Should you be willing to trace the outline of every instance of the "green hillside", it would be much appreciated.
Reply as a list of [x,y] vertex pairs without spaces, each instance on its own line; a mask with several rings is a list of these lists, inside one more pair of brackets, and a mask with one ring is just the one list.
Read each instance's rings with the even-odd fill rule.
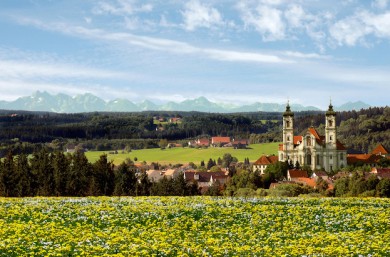
[[133,150],[131,153],[122,153],[118,150],[118,154],[110,154],[106,151],[95,151],[87,152],[86,155],[90,162],[94,162],[105,152],[108,156],[109,160],[113,160],[115,164],[119,164],[127,158],[131,158],[133,160],[136,156],[139,162],[145,161],[149,163],[152,162],[158,162],[164,164],[186,163],[191,162],[198,164],[203,160],[206,162],[211,158],[216,160],[221,157],[226,153],[230,153],[232,156],[237,157],[239,161],[244,161],[244,158],[249,158],[250,161],[255,161],[263,154],[277,154],[278,144],[280,143],[265,143],[263,144],[254,144],[250,145],[250,149],[215,148],[200,149],[190,148],[174,148],[162,150],[158,148],[152,149]]

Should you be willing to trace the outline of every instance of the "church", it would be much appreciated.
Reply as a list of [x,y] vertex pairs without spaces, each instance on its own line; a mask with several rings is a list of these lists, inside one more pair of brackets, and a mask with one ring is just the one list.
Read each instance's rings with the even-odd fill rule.
[[304,166],[309,166],[313,171],[323,169],[326,171],[330,171],[337,170],[343,167],[347,166],[347,149],[337,139],[336,114],[331,103],[325,115],[325,136],[321,136],[314,127],[310,127],[303,136],[294,136],[294,115],[288,103],[286,107],[286,111],[283,114],[283,144],[280,144],[278,153],[279,161],[291,161],[295,165],[297,161],[301,167]]

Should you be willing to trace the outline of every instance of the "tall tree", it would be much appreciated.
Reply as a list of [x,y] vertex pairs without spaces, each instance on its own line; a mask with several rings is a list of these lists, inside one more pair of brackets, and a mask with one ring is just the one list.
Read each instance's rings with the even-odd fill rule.
[[88,194],[89,184],[89,179],[91,172],[91,165],[85,155],[83,151],[78,151],[73,154],[71,166],[69,175],[69,179],[67,187],[67,191],[70,195],[75,196],[85,196]]
[[67,190],[67,185],[69,181],[70,170],[71,162],[71,157],[70,155],[66,156],[63,152],[59,151],[53,154],[54,155],[52,159],[53,163],[53,171],[54,175],[55,187],[54,194],[57,196],[64,196],[68,194],[66,190]]
[[118,167],[118,168],[116,172],[115,181],[115,187],[114,194],[119,196],[124,195],[135,195],[136,193],[136,187],[137,179],[135,175],[135,171],[134,166],[131,166],[124,162]]
[[16,157],[15,172],[15,177],[17,181],[15,188],[15,196],[22,197],[29,196],[33,196],[31,190],[30,186],[31,176],[31,169],[28,160],[27,156],[25,154],[21,154]]
[[99,160],[94,163],[93,166],[93,170],[92,175],[91,177],[92,181],[90,186],[94,189],[92,189],[92,194],[95,195],[108,195],[108,196],[113,194],[115,186],[115,179],[114,168],[113,163],[108,161],[107,156],[108,155],[104,154],[100,156]]
[[36,188],[33,189],[37,191],[35,195],[50,196],[54,195],[55,187],[54,175],[53,171],[51,155],[47,152],[45,148],[43,148],[38,152],[34,153],[31,159],[31,166],[34,183],[33,183]]

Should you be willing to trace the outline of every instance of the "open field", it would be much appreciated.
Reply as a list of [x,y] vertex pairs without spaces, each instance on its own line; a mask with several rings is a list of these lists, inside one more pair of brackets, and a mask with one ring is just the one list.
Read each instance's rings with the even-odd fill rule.
[[133,160],[136,156],[139,162],[145,161],[149,163],[152,162],[158,162],[164,164],[169,164],[194,162],[195,164],[199,164],[203,159],[206,163],[211,158],[216,160],[221,157],[226,153],[230,153],[232,156],[237,157],[239,161],[244,161],[244,158],[249,158],[251,162],[256,160],[263,154],[277,154],[278,144],[280,143],[267,143],[265,144],[251,144],[249,149],[218,148],[211,147],[206,149],[186,148],[181,148],[181,147],[162,150],[160,148],[152,149],[133,150],[132,152],[122,154],[120,150],[117,154],[108,154],[109,151],[96,151],[86,152],[86,155],[90,162],[95,162],[103,153],[107,154],[109,160],[113,160],[115,164],[121,164],[126,158],[130,158]]
[[368,199],[346,198],[342,199],[332,198],[249,198],[173,197],[96,197],[87,198],[0,198],[0,256],[266,256],[390,256],[390,199],[372,198]]

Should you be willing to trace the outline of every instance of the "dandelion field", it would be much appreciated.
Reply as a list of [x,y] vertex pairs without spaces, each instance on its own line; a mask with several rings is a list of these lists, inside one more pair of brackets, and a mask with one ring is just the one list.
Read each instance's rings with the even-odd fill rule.
[[0,256],[390,256],[390,199],[324,198],[247,198],[177,197],[93,197],[89,198],[0,198]]

